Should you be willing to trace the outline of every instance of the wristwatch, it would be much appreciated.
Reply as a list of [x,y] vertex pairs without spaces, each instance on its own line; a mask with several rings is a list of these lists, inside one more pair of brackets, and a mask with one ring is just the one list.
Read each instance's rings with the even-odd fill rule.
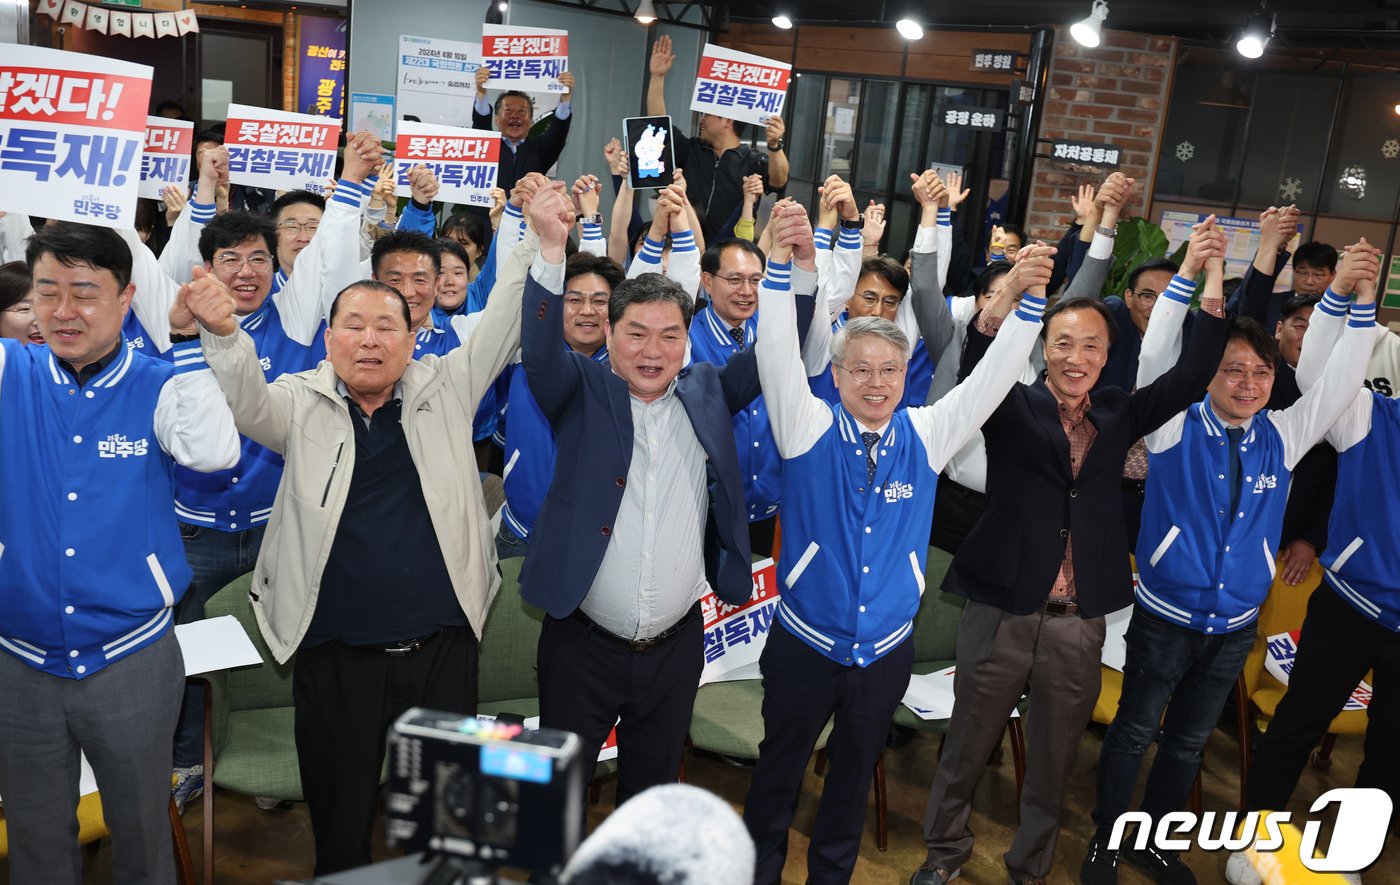
[[783,150],[785,142],[780,138],[775,145],[771,143],[767,143],[767,147],[770,152],[774,152]]
[[842,229],[855,230],[859,230],[863,229],[865,222],[863,215],[854,220],[847,220],[843,218],[839,219],[839,225]]
[[1116,223],[1112,229],[1101,225],[1096,228],[1096,232],[1106,237],[1112,238],[1116,237],[1117,226]]
[[583,223],[595,224],[600,225],[603,223],[603,215],[600,213],[593,213],[595,214],[587,215],[581,214],[577,215],[577,221]]

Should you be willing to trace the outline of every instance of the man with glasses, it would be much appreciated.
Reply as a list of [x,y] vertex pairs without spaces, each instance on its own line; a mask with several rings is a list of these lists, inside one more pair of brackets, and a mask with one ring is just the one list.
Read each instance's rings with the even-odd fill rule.
[[816,274],[813,234],[805,209],[786,200],[773,211],[774,244],[759,297],[764,320],[758,329],[758,367],[782,461],[781,601],[762,656],[764,738],[745,807],[745,820],[757,847],[757,885],[779,883],[786,858],[788,833],[810,755],[822,728],[836,716],[828,747],[831,763],[810,840],[807,881],[823,884],[849,881],[857,857],[873,767],[884,748],[891,718],[907,687],[913,661],[912,623],[923,590],[928,534],[939,470],[964,446],[1017,380],[1036,338],[1052,263],[1045,257],[1022,262],[1028,291],[1013,317],[1009,297],[1000,302],[1005,329],[981,368],[937,404],[901,409],[910,350],[910,339],[891,321],[878,315],[852,318],[833,341],[831,357],[841,402],[832,407],[809,390],[799,348],[793,292],[812,291]]
[[[764,255],[751,241],[734,238],[723,240],[707,248],[701,259],[701,282],[710,304],[696,313],[689,327],[692,360],[708,362],[721,367],[737,354],[754,347],[757,335],[758,288],[764,277]],[[763,396],[759,396],[731,418],[744,486],[752,550],[767,555],[772,549],[776,515],[781,495],[781,461],[773,439]]]
[[[229,212],[213,217],[212,180],[208,189],[203,171],[191,212],[207,213],[214,220],[192,226],[205,270],[223,284],[233,296],[237,321],[253,340],[266,380],[312,368],[318,361],[320,332],[328,305],[338,291],[359,278],[359,230],[361,205],[373,187],[372,176],[380,167],[380,146],[375,136],[362,132],[350,138],[343,174],[323,217],[316,215],[320,235],[300,247],[296,243],[313,221],[306,203],[294,202],[281,222],[303,225],[300,233],[281,233],[269,217],[246,212]],[[204,474],[177,467],[175,509],[194,578],[176,613],[179,624],[199,619],[207,599],[254,566],[282,473],[282,457],[244,436],[239,463],[231,469]],[[190,689],[175,740],[176,800],[181,807],[204,790],[202,692]],[[173,305],[179,286],[132,232],[123,232],[133,256],[134,308],[155,317]],[[170,349],[169,335],[152,322],[146,327],[160,352]],[[277,269],[277,257],[285,255],[296,264],[288,274]]]
[[[1293,468],[1349,407],[1361,387],[1375,325],[1375,282],[1380,268],[1377,251],[1362,243],[1351,247],[1327,296],[1333,305],[1344,305],[1354,289],[1358,292],[1346,330],[1328,355],[1305,352],[1305,359],[1326,360],[1320,380],[1289,409],[1265,411],[1273,387],[1278,344],[1257,322],[1246,318],[1232,323],[1224,354],[1204,400],[1179,413],[1146,437],[1150,463],[1138,550],[1136,603],[1127,633],[1123,689],[1116,715],[1104,739],[1097,772],[1097,803],[1092,816],[1097,829],[1081,869],[1082,885],[1112,885],[1117,879],[1117,851],[1108,847],[1115,821],[1130,807],[1143,754],[1155,740],[1157,747],[1141,807],[1154,821],[1183,807],[1200,764],[1201,753],[1253,643],[1257,615],[1276,573],[1274,560]],[[1124,850],[1125,858],[1162,884],[1194,885],[1196,878],[1175,853],[1149,843]],[[1163,303],[1175,311],[1187,310],[1194,286],[1190,279],[1174,279]],[[1219,258],[1208,268],[1207,297],[1219,291]],[[1149,381],[1161,367],[1144,362],[1141,378]]]

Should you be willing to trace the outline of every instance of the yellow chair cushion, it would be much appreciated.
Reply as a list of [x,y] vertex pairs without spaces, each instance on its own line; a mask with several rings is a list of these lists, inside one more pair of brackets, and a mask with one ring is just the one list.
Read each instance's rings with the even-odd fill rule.
[[1110,667],[1101,665],[1101,691],[1092,713],[1092,721],[1106,725],[1111,724],[1118,708],[1123,686],[1123,673]]

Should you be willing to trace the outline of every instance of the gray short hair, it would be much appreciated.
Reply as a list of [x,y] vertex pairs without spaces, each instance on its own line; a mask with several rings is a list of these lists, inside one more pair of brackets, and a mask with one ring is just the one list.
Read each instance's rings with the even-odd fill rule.
[[682,287],[667,277],[657,273],[644,273],[634,278],[625,280],[613,288],[609,303],[609,324],[615,328],[619,325],[626,309],[633,304],[656,302],[671,302],[680,310],[684,326],[689,327],[694,311],[694,301]]
[[896,346],[901,352],[905,363],[910,359],[911,347],[908,337],[894,322],[880,317],[859,317],[848,321],[845,327],[834,336],[831,345],[832,362],[839,365],[844,364],[847,347],[852,339],[869,336],[881,338]]

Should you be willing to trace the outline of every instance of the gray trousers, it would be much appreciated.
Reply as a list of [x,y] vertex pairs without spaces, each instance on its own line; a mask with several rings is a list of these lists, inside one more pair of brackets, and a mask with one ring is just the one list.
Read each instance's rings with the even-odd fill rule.
[[174,885],[175,877],[168,804],[170,798],[172,741],[184,686],[184,664],[172,628],[162,639],[82,680],[60,678],[38,671],[5,652],[0,652],[0,789],[9,837],[12,885],[79,885],[83,879],[76,812],[79,797],[80,749],[87,755],[99,785],[105,821],[112,834],[112,880],[123,885]]
[[977,602],[968,602],[959,626],[956,649],[955,705],[926,810],[924,826],[930,861],[950,871],[959,869],[971,856],[974,839],[968,825],[973,794],[985,766],[1029,680],[1029,706],[1024,723],[1027,747],[1019,830],[1004,860],[1013,878],[1046,877],[1050,872],[1060,823],[1063,795],[1079,742],[1100,692],[1100,661],[1105,632],[1105,619],[1038,613],[1020,616]]

